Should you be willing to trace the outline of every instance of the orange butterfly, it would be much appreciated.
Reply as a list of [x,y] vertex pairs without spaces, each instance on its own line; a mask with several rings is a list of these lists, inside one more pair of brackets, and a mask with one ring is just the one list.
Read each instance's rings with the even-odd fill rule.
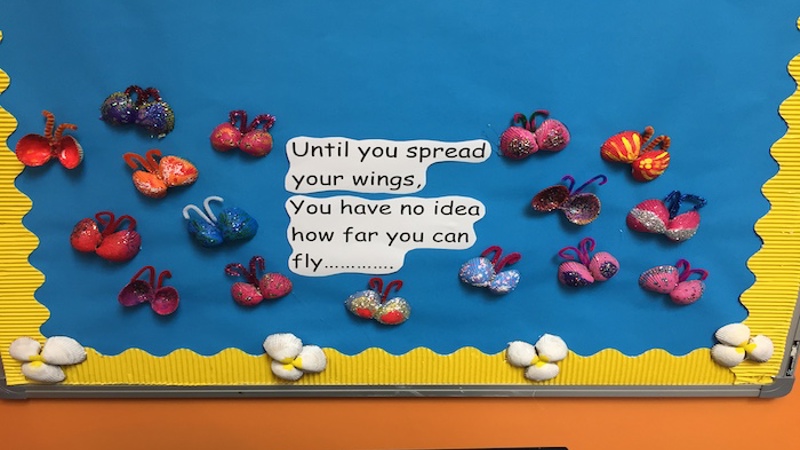
[[[661,135],[649,141],[654,134],[653,126],[647,126],[643,132],[625,131],[617,134],[605,141],[600,150],[601,156],[605,161],[619,162],[631,164],[632,176],[638,181],[650,181],[661,175],[668,168],[670,161],[670,155],[668,151],[671,142],[669,136]],[[650,141],[643,149],[641,146]]]
[[147,151],[144,157],[134,153],[125,153],[123,157],[125,161],[134,171],[132,176],[134,185],[138,191],[149,197],[156,198],[161,198],[165,196],[169,187],[190,185],[196,181],[199,174],[197,169],[190,161],[174,156],[163,156],[160,150],[152,149]]

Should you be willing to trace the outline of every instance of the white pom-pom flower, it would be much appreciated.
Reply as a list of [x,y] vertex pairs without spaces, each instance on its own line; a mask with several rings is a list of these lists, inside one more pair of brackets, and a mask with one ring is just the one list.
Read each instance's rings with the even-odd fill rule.
[[565,342],[558,336],[547,334],[543,334],[536,343],[535,346],[540,359],[545,359],[550,362],[555,362],[563,360],[568,355],[568,348]]
[[279,333],[268,336],[263,343],[263,348],[268,355],[275,360],[282,361],[288,358],[293,359],[299,354],[302,349],[302,341],[294,335],[290,333]]
[[771,339],[763,335],[756,335],[750,339],[750,347],[746,353],[748,358],[753,361],[762,363],[767,361],[772,357],[774,350],[774,345]]
[[87,355],[83,346],[73,339],[65,336],[56,336],[47,339],[43,347],[35,340],[29,337],[21,337],[12,342],[9,348],[9,354],[16,360],[22,362],[21,371],[27,379],[44,383],[58,383],[65,380],[66,375],[60,366],[78,364],[84,361]]
[[560,370],[558,365],[554,363],[547,363],[539,365],[535,364],[527,368],[525,372],[525,377],[533,381],[545,381],[554,378],[558,375]]
[[318,373],[323,371],[327,364],[327,359],[322,349],[315,345],[305,345],[298,356],[293,361],[293,365],[304,372],[311,373]]
[[283,363],[274,359],[271,363],[271,369],[274,375],[284,380],[291,381],[297,381],[303,376],[303,372],[295,367],[290,363]]
[[31,361],[31,357],[34,355],[39,355],[41,351],[41,344],[37,341],[29,337],[20,337],[12,342],[9,348],[9,352],[12,358],[18,361],[27,362]]
[[41,355],[48,364],[63,366],[77,364],[85,360],[87,355],[83,346],[74,339],[63,336],[55,336],[47,339],[41,351]]
[[506,353],[506,359],[511,366],[525,368],[525,377],[533,381],[545,381],[556,377],[560,371],[559,367],[556,363],[564,359],[568,354],[568,348],[565,342],[560,337],[544,333],[534,345],[521,341],[514,341],[509,344]]
[[751,331],[746,325],[739,323],[734,323],[723,326],[715,332],[715,337],[719,343],[714,345],[711,349],[711,356],[714,361],[721,366],[731,368],[737,366],[746,359],[756,362],[766,362],[771,358],[774,351],[774,345],[769,337],[762,335],[751,336]]
[[327,367],[327,359],[322,349],[315,345],[303,345],[301,340],[291,333],[281,333],[268,336],[264,342],[263,346],[267,354],[271,359],[271,371],[279,378],[289,381],[297,381],[306,373],[320,373]]
[[730,346],[735,346],[750,339],[751,333],[750,328],[741,323],[732,323],[719,328],[715,333],[716,340],[722,344]]
[[47,364],[40,361],[35,361],[22,364],[21,369],[24,376],[29,379],[35,381],[48,384],[59,383],[65,380],[66,376],[61,367]]
[[520,341],[515,341],[510,343],[509,344],[506,353],[506,360],[513,366],[523,368],[530,366],[532,361],[537,358],[537,354],[535,346],[526,342]]

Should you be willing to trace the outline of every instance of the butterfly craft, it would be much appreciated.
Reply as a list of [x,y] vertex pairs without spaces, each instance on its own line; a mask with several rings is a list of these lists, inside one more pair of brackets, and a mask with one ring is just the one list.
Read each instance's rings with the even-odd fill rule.
[[[606,281],[618,273],[620,266],[619,262],[609,252],[599,252],[590,257],[590,253],[595,249],[595,240],[589,237],[581,240],[577,247],[566,247],[557,252],[560,257],[567,260],[560,264],[558,270],[558,281],[565,285],[575,287],[583,287],[592,284],[596,281]],[[570,251],[575,255],[569,254]]]
[[369,280],[369,289],[357,292],[348,297],[344,302],[346,309],[358,317],[366,319],[374,319],[378,322],[385,325],[399,325],[410,318],[411,308],[407,301],[401,297],[396,297],[386,300],[393,289],[399,291],[403,284],[401,280],[394,280],[387,285],[384,291],[382,278],[375,277]]
[[[668,168],[670,161],[670,155],[668,151],[671,141],[667,135],[661,135],[651,140],[655,129],[648,125],[642,133],[631,131],[623,131],[607,139],[600,148],[601,159],[612,162],[619,162],[631,164],[631,172],[634,179],[643,182],[650,181],[661,175]],[[642,149],[644,143],[648,144]]]
[[[668,294],[674,303],[680,305],[687,305],[696,302],[703,295],[705,288],[705,281],[709,273],[702,269],[692,269],[689,262],[682,258],[674,266],[666,265],[657,266],[647,270],[641,274],[638,281],[640,286],[646,290],[663,294]],[[699,274],[699,279],[689,280],[690,275]]]
[[[490,292],[497,294],[505,294],[514,290],[517,286],[520,280],[520,273],[516,270],[502,270],[508,265],[518,262],[521,258],[521,254],[516,251],[502,258],[502,249],[498,246],[491,246],[481,253],[480,257],[471,258],[462,265],[459,271],[459,277],[461,281],[472,286],[488,288]],[[491,259],[488,258],[492,255]]]
[[[220,245],[224,242],[240,241],[252,238],[258,232],[258,222],[246,212],[238,207],[225,208],[216,216],[210,206],[210,202],[215,201],[222,203],[224,199],[218,196],[208,196],[203,203],[205,213],[196,206],[191,204],[185,206],[182,213],[187,222],[187,231],[202,247],[215,247]],[[191,217],[190,211],[194,211],[200,216],[201,220],[196,219]]]
[[[132,277],[130,282],[122,289],[118,295],[118,301],[122,306],[131,307],[144,303],[149,303],[154,312],[162,316],[169,315],[176,311],[179,305],[179,296],[178,292],[174,287],[168,286],[163,286],[164,278],[171,278],[171,272],[167,270],[163,271],[159,274],[157,284],[155,282],[155,267],[147,265],[143,267]],[[146,272],[149,272],[149,281],[145,281],[138,278]]]
[[[163,138],[174,129],[175,121],[175,115],[170,105],[163,100],[158,89],[151,87],[144,89],[135,85],[131,85],[123,91],[113,93],[106,98],[100,108],[102,120],[113,125],[137,124],[147,131],[154,137]],[[135,93],[136,100],[132,99]]]
[[575,180],[571,175],[565,175],[560,182],[567,182],[568,186],[561,184],[551,186],[542,190],[534,196],[531,202],[531,207],[538,212],[549,212],[557,209],[563,212],[568,221],[577,225],[586,225],[595,220],[600,215],[601,205],[599,198],[594,194],[581,192],[589,185],[599,180],[598,186],[607,183],[607,177],[603,174],[595,176],[573,191]]
[[141,193],[149,197],[158,199],[166,196],[168,188],[173,187],[191,185],[197,180],[199,173],[196,167],[189,161],[176,156],[163,156],[159,149],[150,149],[143,156],[130,152],[123,155],[124,160],[130,168],[134,169],[132,176],[134,187]]
[[[141,246],[141,236],[136,230],[136,220],[128,215],[121,216],[117,219],[111,211],[102,211],[95,214],[95,218],[84,218],[75,225],[70,235],[70,243],[73,248],[81,252],[88,253],[94,252],[102,258],[112,262],[124,262],[130,260],[138,254]],[[127,229],[121,230],[119,228],[125,220],[129,223]]]
[[272,150],[273,142],[272,135],[267,131],[275,124],[275,117],[268,114],[259,115],[247,126],[247,113],[241,109],[229,112],[229,122],[218,125],[212,132],[210,140],[212,146],[216,151],[226,152],[238,148],[245,153],[257,157],[265,156]]
[[[699,209],[706,205],[706,199],[692,194],[683,194],[679,191],[672,191],[663,201],[656,199],[648,199],[635,206],[627,215],[626,222],[629,228],[635,231],[656,234],[662,234],[671,240],[678,242],[688,240],[696,234],[700,223]],[[687,201],[694,203],[694,207],[689,211],[679,214],[682,203]]]
[[260,256],[253,256],[249,263],[249,269],[238,263],[228,264],[225,268],[225,274],[234,277],[243,277],[248,281],[234,283],[231,288],[231,294],[234,301],[242,306],[255,306],[265,299],[277,299],[290,293],[292,289],[292,282],[285,276],[279,273],[267,273],[259,278],[259,273],[265,271],[265,259]]
[[53,114],[48,111],[42,112],[46,119],[46,123],[43,135],[33,134],[27,134],[18,141],[15,147],[15,154],[19,161],[30,167],[40,167],[55,157],[66,169],[74,169],[83,161],[83,149],[74,137],[63,135],[65,130],[76,130],[77,126],[73,124],[62,123],[54,131],[55,119]]
[[[540,150],[552,152],[562,151],[568,145],[570,138],[570,133],[564,124],[554,119],[549,119],[549,113],[546,109],[534,112],[529,118],[520,113],[516,113],[511,120],[511,125],[501,134],[499,148],[502,155],[512,159],[523,159]],[[535,123],[537,116],[542,116],[546,119],[538,126]]]

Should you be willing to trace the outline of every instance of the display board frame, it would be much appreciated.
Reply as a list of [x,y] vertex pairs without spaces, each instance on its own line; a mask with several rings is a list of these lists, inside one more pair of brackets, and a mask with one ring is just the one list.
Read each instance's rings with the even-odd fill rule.
[[[771,398],[786,395],[793,387],[800,340],[800,314],[797,291],[800,280],[800,265],[790,257],[800,249],[800,233],[795,233],[799,217],[796,201],[800,178],[800,89],[776,106],[787,125],[787,133],[769,149],[780,170],[763,185],[762,192],[770,204],[770,211],[754,225],[764,246],[746,263],[757,279],[740,300],[749,313],[744,323],[756,332],[772,336],[776,349],[774,358],[762,365],[747,362],[734,369],[719,368],[710,361],[708,349],[700,348],[679,356],[654,348],[632,358],[610,347],[588,356],[572,352],[562,366],[563,375],[551,382],[532,383],[523,379],[517,370],[506,366],[504,352],[488,354],[467,346],[445,356],[421,347],[399,356],[371,348],[357,355],[342,353],[332,348],[325,348],[331,367],[343,367],[354,361],[359,369],[305,378],[293,384],[270,378],[266,355],[251,355],[231,347],[209,357],[182,348],[157,357],[135,348],[109,356],[88,347],[89,363],[67,368],[68,381],[57,386],[26,382],[8,355],[8,344],[20,335],[45,340],[40,328],[50,319],[50,311],[36,301],[36,293],[46,278],[28,260],[41,242],[24,225],[33,202],[17,187],[18,177],[26,169],[15,157],[10,145],[20,133],[14,111],[0,110],[0,200],[0,260],[4,266],[0,278],[0,397],[14,399],[53,397],[57,398],[156,397],[748,397]],[[800,55],[787,62],[789,77],[800,81]],[[13,76],[0,71],[0,93],[13,88]],[[698,371],[687,374],[679,369],[687,364]],[[618,373],[594,373],[611,368]]]

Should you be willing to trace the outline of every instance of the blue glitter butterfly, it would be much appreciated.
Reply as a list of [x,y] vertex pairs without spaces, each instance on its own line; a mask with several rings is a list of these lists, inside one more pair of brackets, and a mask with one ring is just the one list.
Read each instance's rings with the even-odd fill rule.
[[[505,294],[514,290],[518,284],[520,279],[520,273],[514,269],[502,271],[505,266],[518,262],[521,258],[521,254],[516,252],[510,254],[501,259],[502,249],[498,246],[491,246],[484,251],[480,257],[473,258],[464,263],[459,272],[459,278],[465,283],[477,287],[487,287],[492,293],[499,294]],[[488,258],[493,254],[492,259]]]
[[[258,229],[258,222],[242,209],[236,207],[223,209],[218,215],[214,214],[209,205],[211,201],[223,202],[223,198],[216,196],[209,196],[203,203],[205,212],[194,205],[186,205],[183,210],[183,217],[188,220],[187,229],[190,235],[203,247],[215,247],[225,242],[250,239],[255,235]],[[198,220],[191,217],[190,213],[193,209],[203,220]]]

